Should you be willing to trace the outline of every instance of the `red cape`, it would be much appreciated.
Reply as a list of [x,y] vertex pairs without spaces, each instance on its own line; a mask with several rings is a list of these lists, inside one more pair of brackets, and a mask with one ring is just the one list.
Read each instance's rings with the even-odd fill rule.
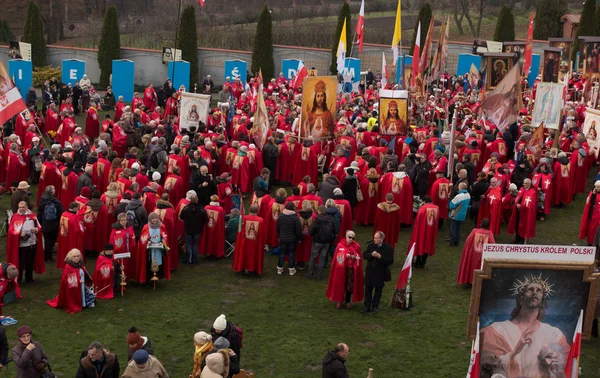
[[302,197],[302,201],[299,207],[297,208],[302,209],[303,207],[303,203],[308,200],[311,204],[311,208],[313,209],[313,213],[317,214],[318,212],[318,207],[322,205],[324,203],[323,202],[322,198],[315,194],[306,194],[306,195]]
[[152,88],[146,88],[144,91],[144,99],[143,97],[144,106],[150,111],[154,111],[154,110],[156,106],[157,96],[155,90]]
[[600,224],[600,194],[596,194],[595,199],[592,203],[593,189],[587,197],[583,212],[580,228],[579,239],[586,239],[589,245],[593,245],[595,236],[598,228]]
[[[531,188],[527,190],[521,188],[516,198],[508,229],[508,234],[515,234],[515,228],[518,227],[519,235],[527,240],[535,237],[536,225],[537,203],[537,193],[535,189]],[[520,209],[516,209],[518,204],[521,204]],[[517,223],[517,215],[519,219]]]
[[113,263],[113,259],[103,255],[99,255],[96,261],[96,265],[94,270],[93,279],[97,299],[110,299],[114,298],[114,277],[115,273]]
[[571,176],[572,182],[573,194],[584,193],[586,189],[588,168],[588,164],[586,162],[586,158],[582,157],[578,152],[579,151],[574,151],[570,158],[571,166]]
[[430,193],[430,197],[432,198],[432,202],[438,206],[440,210],[439,219],[448,219],[448,210],[450,187],[449,188],[450,181],[445,178],[440,178],[435,180],[431,188]]
[[291,183],[294,182],[294,165],[298,162],[300,155],[300,149],[299,144],[292,144],[288,142],[285,142],[279,145],[280,152],[277,163],[276,172],[276,179],[280,181],[287,182]]
[[57,237],[58,248],[56,266],[58,269],[62,269],[65,264],[64,260],[67,254],[71,249],[75,248],[83,251],[84,228],[77,215],[66,210],[62,215],[60,221],[58,239]]
[[[98,252],[102,251],[109,237],[109,232],[108,213],[106,207],[102,204],[98,207],[98,202],[103,203],[99,200],[91,200],[86,205],[81,207],[77,215],[84,228],[84,250]],[[96,206],[90,206],[91,201]]]
[[363,178],[360,182],[362,194],[363,194],[363,201],[360,201],[357,206],[354,213],[354,222],[357,224],[367,225],[371,224],[375,221],[375,217],[377,206],[379,199],[379,185],[378,180],[374,182],[369,181],[367,178]]
[[61,174],[56,164],[52,162],[47,161],[42,164],[42,167],[40,173],[40,177],[37,194],[36,204],[38,203],[41,196],[44,192],[47,186],[51,185],[55,186],[57,198],[59,196],[62,184]]
[[305,263],[309,261],[310,257],[310,253],[312,245],[312,236],[310,235],[310,231],[312,223],[316,216],[313,212],[310,217],[306,218],[302,217],[300,213],[298,214],[301,226],[303,237],[301,241],[298,245],[296,250],[295,257],[296,261]]
[[415,242],[415,251],[414,256],[419,256],[426,254],[434,257],[438,230],[438,223],[439,207],[430,203],[422,205],[417,213],[410,241],[408,245],[409,247],[408,253],[411,247]]
[[46,133],[50,131],[57,131],[60,123],[59,114],[53,110],[49,108],[48,108],[46,112],[45,126],[43,132]]
[[173,174],[170,174],[165,178],[164,191],[169,194],[169,202],[175,207],[179,202],[185,195],[185,191],[184,182],[181,176]]
[[312,145],[308,147],[303,146],[299,146],[300,152],[298,155],[300,158],[296,161],[294,165],[293,182],[294,185],[298,185],[301,181],[307,175],[311,177],[311,182],[316,183],[318,182],[318,168],[316,147]]
[[344,169],[350,165],[350,161],[345,157],[341,156],[342,157],[335,157],[331,162],[329,167],[330,171],[330,174],[337,177],[340,183],[343,183],[346,175]]
[[19,269],[19,249],[20,233],[24,222],[28,219],[35,221],[38,230],[37,234],[36,253],[34,264],[34,271],[38,274],[43,274],[45,271],[44,256],[42,234],[42,230],[35,215],[29,211],[29,214],[23,215],[16,213],[12,215],[7,234],[6,259],[7,262],[14,265]]
[[[362,255],[360,249],[360,245],[355,241],[349,246],[344,238],[343,242],[338,243],[332,261],[326,295],[332,302],[343,302],[345,298],[345,294],[347,286],[347,269],[353,269],[353,286],[352,303],[361,302],[364,298],[364,279],[362,263]],[[359,259],[351,258],[348,256],[357,256]]]
[[85,133],[91,141],[92,141],[99,136],[99,132],[100,124],[98,117],[97,111],[94,107],[90,107],[87,112],[86,119]]
[[252,186],[250,174],[249,161],[247,156],[242,156],[238,155],[234,157],[231,169],[232,180],[231,181],[232,185],[236,186],[244,193],[248,193],[252,191]]
[[348,201],[344,199],[335,199],[334,202],[342,217],[341,219],[340,230],[336,242],[339,243],[345,236],[347,230],[352,230],[353,226],[353,217],[352,210]]
[[277,231],[277,225],[279,216],[282,214],[285,207],[285,203],[278,203],[275,199],[271,199],[267,209],[264,214],[263,218],[265,222],[267,234],[266,239],[266,244],[271,247],[275,247],[279,246],[279,237]]
[[532,185],[540,194],[544,193],[544,207],[541,213],[548,215],[550,212],[552,206],[553,184],[552,186],[553,179],[552,174],[548,173],[541,173],[535,173],[532,178]]
[[247,215],[242,217],[242,225],[241,232],[238,233],[232,268],[237,272],[241,272],[245,270],[262,275],[264,263],[264,249],[266,232],[262,218],[256,215]]
[[61,177],[62,183],[60,193],[60,200],[65,210],[69,208],[70,203],[74,201],[77,195],[77,185],[78,177],[76,173],[71,170],[66,176],[63,170]]
[[124,109],[126,105],[124,102],[118,101],[115,106],[115,112],[113,120],[115,123],[120,120],[123,113],[123,109]]
[[20,181],[22,171],[26,169],[26,164],[22,156],[17,154],[13,152],[9,152],[6,165],[6,188],[10,188],[13,183]]
[[380,202],[384,202],[386,194],[391,193],[394,195],[394,203],[400,206],[399,221],[402,224],[412,224],[413,219],[413,189],[412,184],[408,175],[402,175],[400,171],[395,173],[389,172],[381,177],[380,182]]
[[107,211],[107,226],[109,227],[113,225],[116,221],[115,211],[118,204],[122,199],[121,195],[117,195],[117,197],[111,198],[104,193],[100,199],[103,203]]
[[179,167],[179,174],[184,182],[189,182],[190,175],[189,168],[189,161],[184,157],[172,154],[168,156],[167,167],[167,175],[174,175],[175,167]]
[[493,233],[489,230],[478,228],[474,228],[467,238],[463,249],[457,277],[457,282],[460,284],[472,284],[474,271],[481,268],[483,246],[485,243],[494,244],[495,241]]
[[211,205],[204,206],[208,219],[205,225],[199,244],[199,253],[204,256],[213,256],[220,258],[224,256],[225,233],[225,219],[224,221],[225,214],[223,209],[219,206]]
[[[247,153],[248,159],[249,160],[250,176],[252,178],[259,176],[263,168],[262,154],[256,149],[249,149]],[[210,162],[210,157],[209,160]]]
[[571,168],[570,164],[563,165],[556,161],[553,168],[554,176],[553,188],[552,201],[552,207],[561,203],[566,204],[571,204],[573,195],[571,179]]
[[[257,215],[263,219],[264,220],[266,219],[270,208],[270,204],[272,199],[270,195],[266,194],[261,197],[257,197],[255,192],[253,195],[251,199],[251,205],[256,205],[258,206],[258,210]],[[265,224],[265,228],[269,225]]]
[[149,214],[155,210],[158,199],[159,201],[159,196],[156,192],[145,190],[147,191],[143,191],[142,200],[143,205],[147,212]]
[[114,254],[130,252],[131,256],[129,259],[123,259],[123,264],[125,267],[125,274],[127,278],[133,278],[137,277],[137,248],[134,230],[132,226],[125,229],[118,229],[112,228],[109,241],[114,247]]
[[[146,275],[147,257],[147,244],[150,236],[148,224],[146,224],[141,231],[138,245],[137,262],[137,274],[136,278],[139,283],[145,283],[147,278]],[[170,280],[170,268],[169,251],[167,255],[163,255],[163,270],[165,279]],[[165,246],[169,247],[169,243],[166,229],[163,223],[160,228],[160,232],[162,240]]]
[[[64,308],[69,313],[76,313],[82,311],[82,300],[80,268],[76,268],[66,263],[60,282],[59,294],[53,299],[46,302],[49,306],[56,308]],[[84,266],[82,268],[87,276],[89,276]]]
[[220,204],[224,211],[229,212],[233,206],[232,199],[233,189],[231,183],[227,182],[217,184],[217,192],[219,199]]
[[502,190],[499,185],[495,188],[489,187],[485,194],[485,198],[480,201],[480,206],[477,223],[477,227],[479,227],[481,220],[487,218],[490,222],[490,230],[494,235],[498,235],[500,232],[500,228],[502,221]]
[[108,160],[103,157],[99,157],[99,158],[95,165],[94,173],[96,189],[101,192],[105,192],[110,182],[109,180],[109,176],[111,164]]
[[[3,299],[4,295],[8,293],[15,292],[17,298],[20,299],[22,298],[19,285],[16,277],[10,280],[6,277],[4,273],[4,269],[0,266],[0,315],[2,315],[2,307],[4,306]],[[11,265],[13,264],[8,264]]]
[[376,206],[376,212],[375,221],[373,229],[373,234],[378,231],[382,231],[385,235],[385,241],[393,247],[394,247],[399,237],[400,226],[398,214],[400,209],[398,205],[394,203],[389,204],[386,202],[382,202]]

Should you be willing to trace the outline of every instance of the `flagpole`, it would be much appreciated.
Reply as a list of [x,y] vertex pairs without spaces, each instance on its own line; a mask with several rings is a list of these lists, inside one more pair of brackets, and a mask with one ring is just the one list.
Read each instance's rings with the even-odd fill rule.
[[175,85],[174,81],[176,68],[176,54],[178,45],[178,35],[180,23],[182,0],[180,0],[179,3],[178,11],[176,28],[175,43],[175,50],[172,54],[172,63],[173,61],[172,74],[171,81],[173,85],[174,90],[175,89]]

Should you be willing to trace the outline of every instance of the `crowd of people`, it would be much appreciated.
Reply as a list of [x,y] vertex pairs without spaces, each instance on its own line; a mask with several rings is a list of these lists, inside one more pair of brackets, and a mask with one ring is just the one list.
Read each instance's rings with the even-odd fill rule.
[[[461,245],[463,223],[472,222],[474,228],[464,244],[457,283],[472,284],[473,271],[480,266],[483,243],[493,243],[504,223],[517,244],[535,238],[537,225],[581,194],[588,195],[578,237],[597,246],[600,217],[600,181],[586,194],[587,178],[596,163],[595,152],[581,132],[586,105],[567,100],[562,131],[545,130],[542,152],[532,142],[531,105],[522,109],[519,121],[502,130],[477,114],[481,103],[481,88],[471,88],[468,79],[445,74],[424,93],[411,93],[407,127],[395,126],[396,136],[379,133],[379,82],[371,72],[358,92],[338,94],[333,138],[299,137],[302,89],[280,75],[263,84],[253,77],[245,85],[239,78],[227,79],[218,95],[218,106],[209,111],[207,122],[188,129],[180,128],[178,100],[185,88],[174,89],[169,79],[157,93],[150,82],[143,94],[135,94],[131,105],[119,98],[114,105],[114,115],[101,120],[98,113],[107,100],[83,99],[54,81],[44,87],[43,111],[34,112],[38,100],[30,102],[32,113],[23,112],[4,126],[5,141],[0,159],[0,181],[13,190],[4,275],[14,288],[34,280],[33,273],[42,274],[52,259],[63,272],[58,295],[47,303],[72,313],[96,305],[96,299],[110,299],[128,279],[150,287],[161,279],[172,279],[180,264],[198,264],[198,255],[219,260],[233,250],[233,270],[248,275],[263,275],[265,250],[279,257],[273,272],[293,276],[306,268],[305,278],[325,279],[331,261],[326,296],[339,308],[352,308],[352,303],[363,302],[362,313],[377,313],[384,283],[391,280],[390,268],[401,230],[410,234],[409,248],[414,248],[414,268],[424,268],[429,257],[435,255],[438,234],[448,219],[446,240],[451,248]],[[254,124],[258,92],[263,89],[270,124],[265,141]],[[353,225],[373,225],[372,238],[362,253]],[[196,336],[198,359],[218,343],[217,337]],[[160,370],[160,363],[137,351],[132,371],[147,363]],[[449,146],[448,123],[455,118],[457,126],[453,146]],[[86,271],[85,257],[97,257],[94,271]],[[74,116],[80,111],[86,114],[85,128],[77,125]],[[570,87],[581,91],[581,80],[575,76]],[[37,197],[31,196],[29,183],[38,183]],[[523,94],[535,98],[536,83]],[[92,345],[91,361],[102,346]],[[94,93],[90,83],[75,85]],[[243,207],[244,198],[250,203],[247,212]],[[208,77],[204,87],[214,87]],[[342,355],[348,346],[337,346]],[[560,153],[551,155],[553,145]]]

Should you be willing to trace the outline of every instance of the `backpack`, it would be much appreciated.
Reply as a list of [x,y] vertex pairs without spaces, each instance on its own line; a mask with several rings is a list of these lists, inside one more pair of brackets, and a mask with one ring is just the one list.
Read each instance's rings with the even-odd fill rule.
[[239,347],[240,349],[242,348],[243,334],[243,329],[235,324],[231,323],[231,326],[232,334],[237,334],[239,343]]
[[334,221],[330,215],[328,220],[318,222],[320,223],[317,232],[316,237],[320,242],[325,243],[329,243],[334,240],[335,230]]
[[140,223],[136,216],[135,211],[131,209],[130,209],[126,211],[127,221],[128,226],[132,226],[135,229],[139,229],[140,225]]
[[58,212],[55,204],[51,202],[45,205],[43,214],[45,222],[46,221],[55,221],[57,218],[57,214]]
[[150,162],[151,168],[156,169],[160,166],[159,156],[158,158],[158,156],[161,151],[162,153],[162,149],[160,149],[153,151],[150,158]]

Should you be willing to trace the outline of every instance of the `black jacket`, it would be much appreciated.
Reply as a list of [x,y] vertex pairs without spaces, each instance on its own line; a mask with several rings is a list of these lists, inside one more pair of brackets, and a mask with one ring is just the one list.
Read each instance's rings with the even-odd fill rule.
[[229,341],[230,345],[230,349],[234,351],[240,360],[241,358],[240,351],[241,349],[240,338],[238,333],[235,328],[234,324],[230,322],[227,322],[227,326],[221,333],[217,333],[215,329],[211,328],[212,339],[215,340],[219,337],[224,337]]
[[429,173],[431,169],[431,163],[427,160],[416,165],[411,169],[410,175],[412,182],[414,190],[414,194],[422,198],[428,193],[429,183]]
[[[379,247],[374,243],[370,243],[367,247],[363,254],[363,258],[367,261],[364,284],[368,287],[383,287],[385,283],[386,270],[389,265],[393,264],[394,260],[393,249],[390,244],[384,243]],[[381,258],[379,259],[372,256],[373,251],[381,254]]]
[[31,202],[29,199],[29,195],[27,191],[19,189],[18,189],[12,194],[11,201],[11,209],[13,213],[17,213],[18,209],[18,206],[19,202],[24,201],[27,203],[29,210],[33,209]]
[[[342,191],[345,198],[340,198],[345,199],[349,202],[352,209],[353,209],[357,206],[359,202],[356,195],[359,184],[357,179],[354,175],[352,176],[346,176],[342,185]],[[334,196],[333,199],[340,199]]]
[[300,221],[298,215],[294,211],[285,209],[279,217],[277,221],[277,232],[279,237],[279,241],[283,243],[296,243],[302,239],[302,233]]
[[[217,194],[217,186],[215,181],[211,175],[201,176],[203,175],[197,175],[195,178],[195,190],[197,194],[199,204],[204,206],[210,204],[210,196]],[[207,184],[206,186],[202,186],[205,181]]]
[[262,155],[263,161],[263,165],[268,168],[274,173],[274,172],[279,154],[279,149],[275,144],[269,143],[264,146]]
[[115,208],[114,216],[115,218],[118,217],[119,214],[124,213],[126,212],[126,208],[127,206],[130,202],[130,200],[121,200],[117,205]]
[[[64,210],[62,203],[54,196],[44,193],[40,198],[38,205],[37,213],[37,217],[42,227],[42,232],[54,232],[58,231],[59,221],[60,223],[60,218]],[[56,208],[56,219],[51,221],[44,219],[44,213],[45,207],[50,204],[53,204]]]
[[140,200],[132,199],[126,207],[126,211],[133,210],[134,213],[140,227],[134,229],[135,235],[136,233],[136,238],[139,238],[142,229],[144,225],[148,224],[148,214],[145,208]]
[[4,365],[8,364],[7,363],[9,346],[8,343],[5,330],[3,326],[0,326],[0,363]]
[[[103,350],[104,358],[101,363],[101,367],[98,367],[99,362],[92,362],[90,358],[86,355],[85,357],[81,358],[78,370],[75,378],[120,378],[120,368],[116,354],[110,352],[106,350]],[[98,375],[98,369],[100,369],[100,373]]]
[[347,370],[345,366],[345,362],[341,358],[335,351],[329,351],[323,359],[322,372],[322,378],[349,378]]
[[[313,221],[311,227],[310,233],[313,238],[313,242],[323,244],[330,244],[334,242],[336,237],[335,232],[335,221],[333,217],[329,214],[325,213],[320,213]],[[328,230],[333,230],[333,232],[326,231]]]
[[180,213],[179,217],[184,223],[184,230],[186,234],[190,234],[195,235],[201,234],[206,223],[208,218],[203,206],[199,203],[194,203],[192,202],[185,207]]
[[319,190],[318,195],[323,201],[324,204],[328,198],[329,199],[333,197],[333,190],[340,187],[340,183],[337,177],[333,175],[329,175],[326,180],[324,180]]
[[[145,350],[149,355],[153,355],[152,343],[150,339],[146,337],[146,341],[145,342],[140,349]],[[133,354],[136,352],[133,349],[129,348],[128,349],[128,363],[133,358]]]

